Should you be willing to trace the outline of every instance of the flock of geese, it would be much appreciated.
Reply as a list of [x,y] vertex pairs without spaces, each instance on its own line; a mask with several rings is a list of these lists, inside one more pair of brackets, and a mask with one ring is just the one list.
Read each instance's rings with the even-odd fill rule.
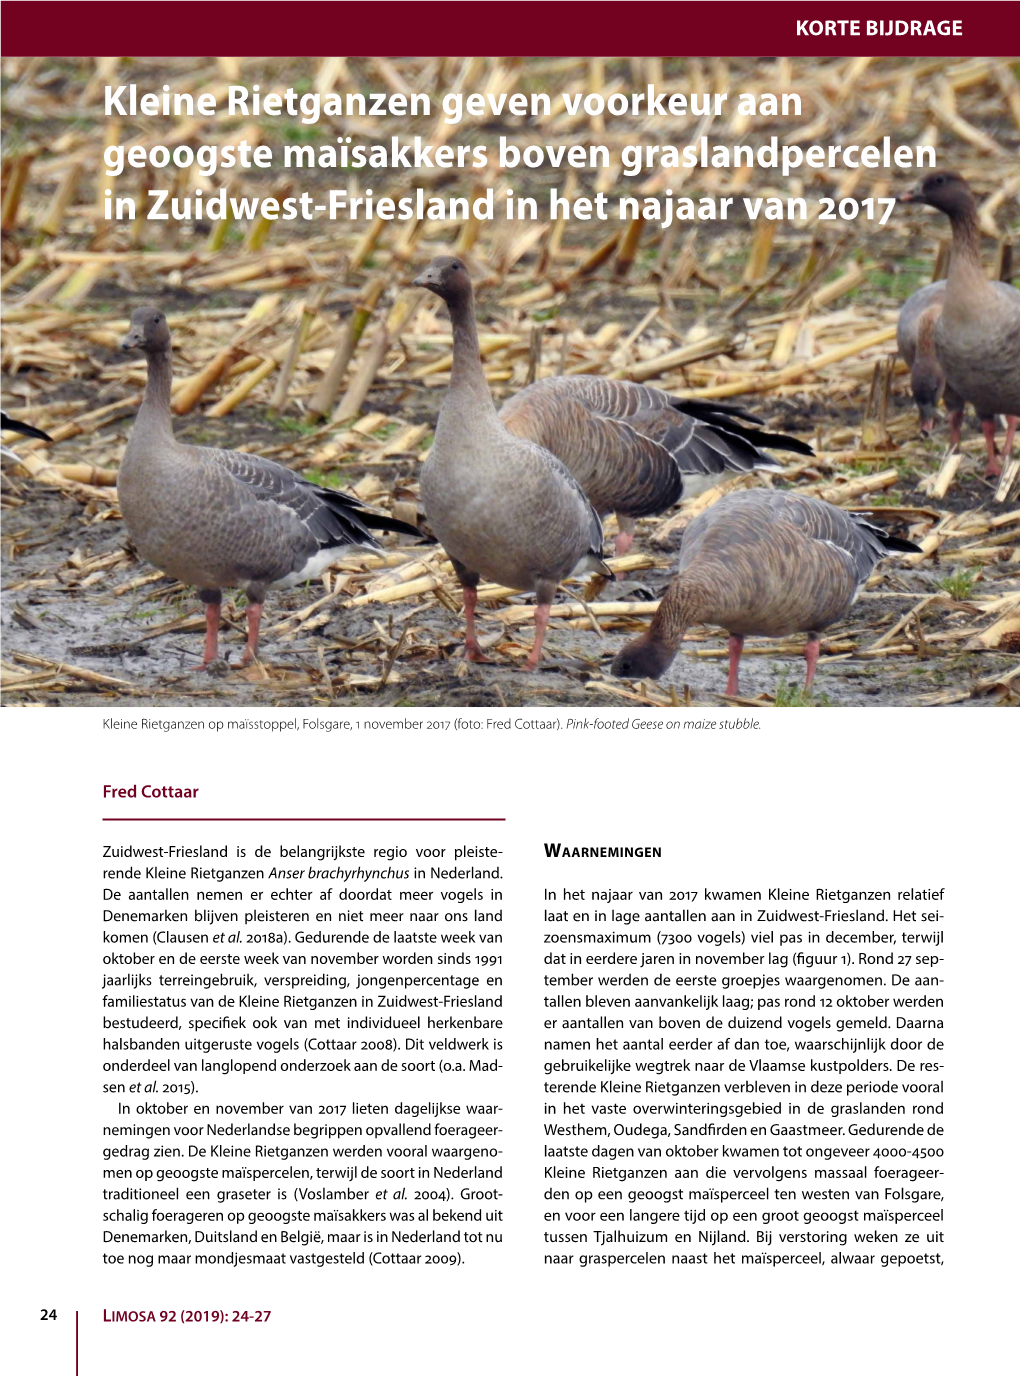
[[[617,514],[616,554],[630,547],[636,518],[657,514],[730,474],[780,467],[766,449],[811,455],[811,447],[796,438],[763,430],[757,417],[736,406],[679,399],[648,386],[590,376],[554,376],[529,385],[496,410],[481,363],[471,281],[462,261],[446,256],[435,259],[413,282],[442,298],[454,329],[452,371],[420,482],[427,525],[449,556],[463,591],[466,656],[483,661],[474,623],[478,582],[483,578],[536,596],[535,637],[525,668],[538,667],[553,598],[562,580],[586,568],[613,578],[604,560],[602,516]],[[420,538],[418,528],[375,511],[350,494],[310,483],[279,464],[242,452],[178,443],[171,422],[171,336],[164,312],[149,306],[136,309],[122,347],[141,350],[147,359],[147,386],[120,468],[117,491],[126,527],[141,557],[197,590],[207,610],[203,669],[216,660],[222,589],[239,586],[248,598],[245,665],[256,655],[265,592],[311,580],[350,547],[378,549],[375,531],[390,531]],[[621,677],[657,677],[667,670],[691,624],[714,624],[729,632],[728,694],[739,694],[738,667],[744,636],[806,632],[806,688],[814,676],[821,632],[845,615],[878,562],[892,552],[918,549],[863,518],[817,499],[764,488],[727,494],[690,523],[684,534],[676,574],[648,630],[617,653],[611,671]],[[984,428],[991,474],[1010,464],[1020,408],[1020,292],[983,276],[974,198],[961,176],[932,173],[900,199],[938,207],[952,223],[953,249],[948,278],[914,293],[900,315],[899,347],[907,362],[923,428],[931,428],[940,397],[946,399],[952,443],[958,443],[964,405],[972,403]],[[996,416],[1007,419],[1003,454],[995,446]],[[42,431],[3,418],[3,427],[45,438]]]

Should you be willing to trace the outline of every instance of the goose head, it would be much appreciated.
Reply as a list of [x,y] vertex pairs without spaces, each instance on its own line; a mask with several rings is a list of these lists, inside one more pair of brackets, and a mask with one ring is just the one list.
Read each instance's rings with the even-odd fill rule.
[[461,260],[455,257],[442,255],[433,259],[425,270],[413,279],[412,285],[427,289],[449,304],[471,297],[471,282],[466,269]]
[[613,676],[625,678],[659,678],[674,660],[676,651],[670,649],[649,631],[622,647],[614,659],[611,668]]
[[132,313],[130,327],[119,347],[124,351],[139,348],[149,355],[169,351],[171,344],[171,337],[165,314],[154,306],[141,306]]
[[898,199],[902,203],[920,203],[929,205],[951,216],[965,214],[973,204],[973,198],[969,185],[961,175],[955,171],[931,172],[918,182],[916,186],[900,195]]

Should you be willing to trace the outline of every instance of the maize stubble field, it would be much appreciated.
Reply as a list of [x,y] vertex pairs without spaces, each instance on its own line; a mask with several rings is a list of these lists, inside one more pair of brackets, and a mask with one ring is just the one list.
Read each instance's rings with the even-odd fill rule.
[[[7,704],[350,705],[714,705],[724,702],[726,635],[716,627],[694,629],[665,678],[625,683],[607,675],[614,651],[649,623],[687,520],[721,492],[767,481],[873,514],[922,546],[881,565],[846,620],[827,630],[812,697],[800,694],[802,639],[747,641],[740,701],[768,705],[1016,705],[1020,700],[1020,515],[1016,500],[995,504],[980,432],[969,413],[960,465],[941,467],[946,425],[923,440],[893,336],[899,304],[945,268],[949,225],[933,211],[896,205],[884,226],[864,217],[820,219],[821,201],[881,200],[913,184],[908,170],[804,168],[785,181],[766,168],[625,169],[626,148],[696,142],[934,144],[940,165],[962,170],[978,195],[987,271],[1015,282],[1020,108],[1017,64],[996,59],[920,60],[396,59],[38,59],[4,59],[3,392],[5,411],[46,429],[55,443],[18,440],[4,467],[3,695]],[[640,526],[614,584],[558,597],[540,670],[523,672],[534,620],[532,599],[482,585],[478,628],[491,665],[464,661],[459,586],[440,548],[387,542],[384,556],[350,555],[312,586],[269,594],[259,662],[239,672],[190,674],[201,653],[204,616],[194,593],[136,559],[116,510],[116,472],[144,381],[144,361],[118,351],[132,308],[150,301],[165,310],[174,333],[176,436],[186,442],[249,450],[413,520],[420,470],[449,373],[451,340],[445,308],[408,284],[434,254],[461,255],[475,279],[483,360],[497,404],[534,378],[561,371],[631,378],[683,395],[732,397],[817,451],[778,474],[741,476]],[[208,179],[194,166],[167,179],[146,166],[106,175],[103,146],[184,142],[304,147],[445,137],[435,112],[444,92],[639,92],[648,88],[687,92],[798,92],[802,116],[736,116],[732,97],[706,114],[569,114],[554,97],[548,119],[484,111],[445,131],[449,145],[608,147],[607,167],[443,167],[420,171],[249,168]],[[351,196],[491,199],[499,214],[464,220],[105,220],[105,191],[144,202],[155,185],[178,197]],[[103,113],[105,85],[204,92],[239,82],[267,91],[433,93],[433,114],[343,115],[313,126],[290,114],[181,119]],[[542,211],[552,191],[614,206],[620,196],[734,200],[726,220],[505,219],[506,198],[533,198]],[[750,221],[742,197],[803,196],[808,220]],[[229,664],[243,648],[244,598],[226,595],[222,644]]]

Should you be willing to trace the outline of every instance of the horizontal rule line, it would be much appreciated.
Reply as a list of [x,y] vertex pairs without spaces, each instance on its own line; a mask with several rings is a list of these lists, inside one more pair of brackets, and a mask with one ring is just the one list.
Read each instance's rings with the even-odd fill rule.
[[103,817],[101,821],[108,822],[284,822],[290,821],[305,822],[505,822],[506,817],[196,817],[192,816],[172,817],[146,817]]

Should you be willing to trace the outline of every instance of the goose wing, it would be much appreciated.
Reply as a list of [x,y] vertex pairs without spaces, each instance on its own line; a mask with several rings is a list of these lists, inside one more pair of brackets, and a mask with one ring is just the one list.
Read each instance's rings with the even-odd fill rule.
[[419,536],[415,527],[376,511],[349,492],[320,486],[301,477],[278,463],[244,452],[202,447],[197,453],[230,476],[236,486],[237,500],[271,503],[292,513],[301,523],[320,549],[353,545],[378,548],[372,530],[387,530]]
[[682,497],[685,475],[717,475],[725,472],[780,467],[762,446],[811,455],[812,449],[801,441],[763,430],[759,419],[739,406],[677,399],[660,390],[635,383],[585,375],[541,380],[506,402],[500,414],[507,428],[550,449],[572,469],[599,510],[615,509],[631,516],[651,515],[666,509]]
[[785,521],[798,528],[811,538],[843,551],[853,562],[858,585],[864,584],[877,564],[891,552],[918,552],[919,548],[915,543],[892,534],[863,514],[850,512],[819,499],[783,492],[755,491],[731,495],[730,502],[737,500],[741,505],[766,511],[772,519]]
[[604,534],[602,520],[581,484],[570,470],[556,455],[539,445],[532,445],[533,450],[538,451],[542,463],[551,469],[556,479],[571,495],[579,506],[587,528],[587,558],[598,567],[598,571],[615,580],[615,575],[604,562]]

